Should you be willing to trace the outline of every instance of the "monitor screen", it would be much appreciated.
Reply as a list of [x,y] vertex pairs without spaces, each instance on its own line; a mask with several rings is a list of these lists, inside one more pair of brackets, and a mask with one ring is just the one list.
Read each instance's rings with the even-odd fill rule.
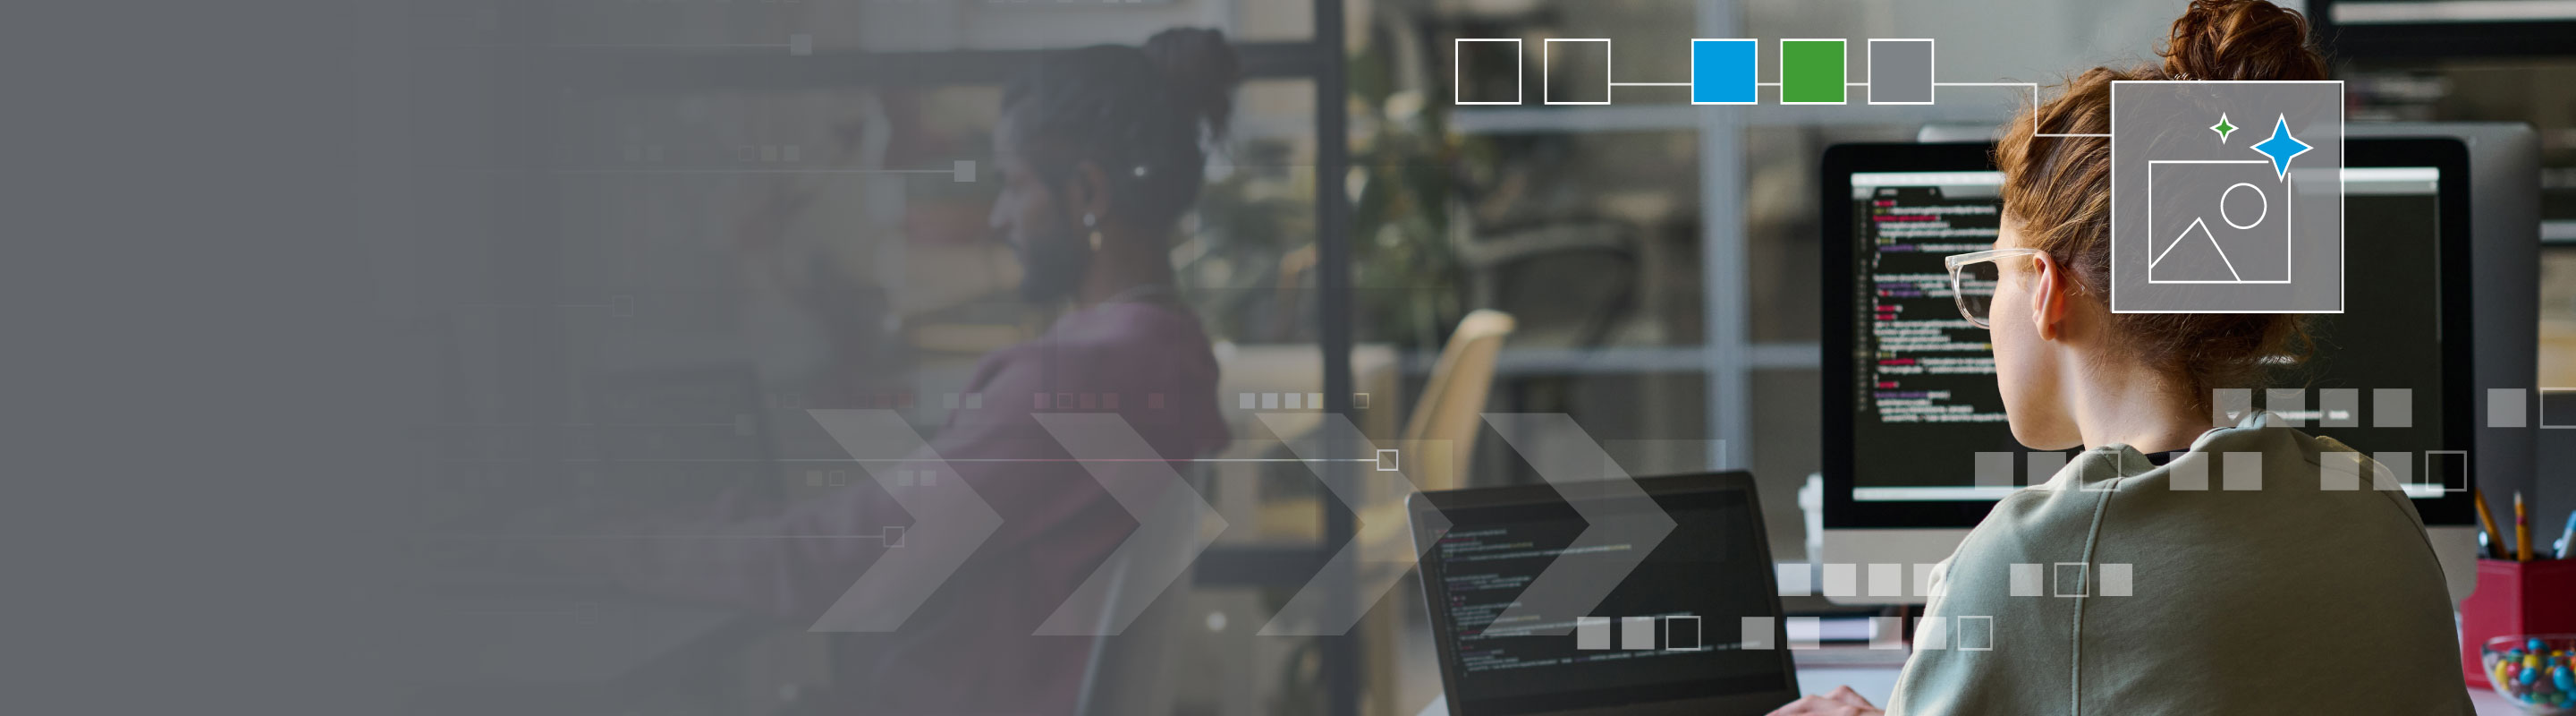
[[[1850,445],[1871,446],[1850,454],[1850,497],[1854,502],[1988,501],[2048,476],[2017,459],[2010,486],[1977,479],[1976,452],[2028,452],[2009,432],[1987,331],[1969,323],[1956,308],[1943,259],[1947,255],[1991,248],[1999,227],[2001,173],[1989,170],[1857,171],[1848,173],[1851,243],[1848,354],[1826,359],[1850,361]],[[2266,388],[2296,389],[2297,402],[2272,403],[2266,390],[2251,390],[2250,403],[2296,421],[2308,432],[2335,438],[2366,452],[2405,452],[2413,463],[2398,471],[2410,497],[2439,498],[2447,480],[2455,489],[2465,484],[2465,457],[2437,451],[2464,449],[2446,442],[2441,397],[2467,366],[2447,364],[2442,325],[2440,170],[2429,165],[2345,168],[2346,313],[2306,317],[2314,348],[2305,364],[2283,369]]]
[[[1449,697],[1459,713],[1474,715],[1539,713],[1669,702],[1734,694],[1785,692],[1793,686],[1778,650],[1741,648],[1744,618],[1774,615],[1771,559],[1747,490],[1717,489],[1604,500],[1585,506],[1591,515],[1664,512],[1677,524],[1590,614],[1540,614],[1510,622],[1498,620],[1544,570],[1565,560],[1597,560],[1623,555],[1636,545],[1569,549],[1590,524],[1570,504],[1557,500],[1442,508],[1452,527],[1432,545],[1422,562],[1438,638],[1443,639],[1452,681]],[[1575,639],[1560,635],[1571,626]]]

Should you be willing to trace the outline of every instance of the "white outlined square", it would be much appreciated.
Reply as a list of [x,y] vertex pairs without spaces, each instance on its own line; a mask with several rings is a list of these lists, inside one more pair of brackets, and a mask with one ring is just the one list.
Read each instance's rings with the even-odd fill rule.
[[[2124,245],[2140,239],[2122,235],[2121,209],[2127,202],[2120,199],[2121,176],[2128,165],[2121,161],[2121,140],[2109,141],[2113,168],[2111,181],[2114,203],[2113,260],[2111,264],[2111,306],[2113,313],[2272,313],[2343,314],[2350,285],[2342,280],[2349,257],[2341,231],[2347,220],[2342,172],[2337,171],[2336,207],[2332,220],[2337,229],[2332,275],[2337,277],[2333,308],[2274,305],[2220,308],[2175,306],[2171,295],[2148,295],[2139,307],[2137,297],[2123,302],[2124,272],[2143,271],[2120,253]],[[2257,80],[2235,81],[2199,80],[2117,80],[2113,83],[2113,105],[2109,135],[2120,137],[2120,99],[2123,86],[2182,85],[2220,85],[2246,87],[2261,85],[2301,86],[2306,85],[2332,85],[2339,99],[2343,94],[2343,80]],[[2338,99],[2335,104],[2334,166],[2341,168],[2348,160],[2345,143],[2347,119],[2344,104]],[[2148,283],[2139,282],[2136,291],[2154,286]],[[2154,238],[2150,237],[2143,242],[2152,250]],[[2262,303],[2277,303],[2277,299],[2267,296]],[[2152,164],[2146,171],[2152,175]]]
[[[1519,105],[1525,103],[1525,65],[1522,38],[1456,38],[1453,43],[1453,104],[1470,106],[1481,105]],[[1515,86],[1515,99],[1509,102],[1491,101],[1469,102],[1463,100],[1463,44],[1469,42],[1509,42],[1514,46]]]
[[[2059,562],[2053,564],[2051,578],[2051,597],[2085,597],[2088,591],[2089,565],[2081,562]],[[2070,566],[2076,568],[2072,589],[2070,593],[2066,570]]]
[[904,546],[905,526],[883,526],[881,530],[880,540],[886,548],[898,548]]
[[[1872,94],[1865,103],[1875,105],[1931,105],[1936,103],[1938,90],[1937,73],[1937,44],[1931,38],[1872,38],[1867,40],[1864,64],[1871,69],[1867,84]],[[1881,101],[1876,98],[1878,83],[1875,61],[1875,51],[1877,44],[1882,42],[1923,43],[1926,47],[1927,66],[1925,76],[1930,79],[1926,90],[1931,96],[1924,101],[1916,102]]]
[[[1694,105],[1753,105],[1759,103],[1759,61],[1758,40],[1741,38],[1693,38],[1693,48],[1690,81]],[[1738,42],[1755,44],[1755,50],[1751,53],[1753,66],[1749,68],[1748,84],[1753,86],[1753,100],[1741,102],[1705,102],[1697,100],[1697,93],[1701,79],[1698,75],[1699,63],[1697,57],[1697,44],[1707,42],[1730,43]]]
[[1376,471],[1385,472],[1395,472],[1400,470],[1400,454],[1399,449],[1377,449],[1375,453]]
[[[2169,279],[2157,277],[2156,268],[2167,253],[2191,238],[2207,239],[2223,261],[2227,259],[2225,249],[2210,232],[2204,217],[2186,225],[2177,234],[2169,224],[2162,234],[2154,227],[2155,170],[2165,165],[2268,164],[2267,160],[2148,160],[2146,238],[2150,241],[2151,257],[2146,270],[2148,284],[2284,285],[2293,283],[2296,275],[2295,250],[2296,202],[2287,202],[2283,212],[2282,251],[2287,269],[2279,279],[2248,279],[2241,276],[2229,279]],[[2279,180],[2285,195],[2295,196],[2294,176],[2283,175]],[[2228,190],[2239,186],[2253,189],[2260,195],[2261,187],[2248,183],[2237,183]],[[2227,266],[2232,274],[2235,270],[2231,261]],[[2164,235],[2169,233],[2176,234],[2170,241]],[[2259,225],[2260,219],[2246,227]]]
[[2542,387],[2537,389],[2538,395],[2537,405],[2535,409],[2537,413],[2537,426],[2541,429],[2576,429],[2576,423],[2552,425],[2547,419],[2546,409],[2549,395],[2553,392],[2576,392],[2576,387]]
[[[1609,38],[1547,38],[1542,41],[1542,103],[1549,105],[1610,105],[1611,101],[1613,70],[1613,47]],[[1602,44],[1604,53],[1603,100],[1595,102],[1571,101],[1556,101],[1552,99],[1549,85],[1551,53],[1552,45],[1560,42],[1597,42]]]
[[[1698,651],[1706,649],[1702,636],[1701,617],[1694,615],[1665,616],[1665,651]],[[1690,628],[1685,632],[1678,630],[1676,625],[1686,621]]]
[[[1850,70],[1848,59],[1848,38],[1785,38],[1779,41],[1780,63],[1780,105],[1842,105],[1849,104]],[[1788,100],[1788,66],[1786,55],[1790,42],[1828,42],[1837,43],[1842,53],[1841,71],[1839,81],[1843,86],[1840,101],[1826,102],[1793,102]]]
[[[1955,631],[1956,651],[1990,651],[1994,649],[1993,616],[1962,616],[1955,617],[1958,625]],[[1968,625],[1970,620],[1980,620],[1984,622],[1981,639],[1973,640],[1969,637],[1972,633]],[[1982,642],[1984,646],[1971,646],[1971,642]]]
[[[2427,481],[2438,479],[2445,493],[2470,491],[2473,479],[2469,454],[2466,450],[2432,450],[2424,453],[2424,470],[2420,473]],[[2446,469],[2437,463],[2436,455],[2457,455],[2456,470]]]

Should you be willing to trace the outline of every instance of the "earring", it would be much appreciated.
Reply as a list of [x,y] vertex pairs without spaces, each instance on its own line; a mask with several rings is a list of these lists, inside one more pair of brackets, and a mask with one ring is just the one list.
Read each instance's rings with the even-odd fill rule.
[[1088,242],[1091,249],[1096,252],[1100,249],[1103,237],[1097,226],[1097,218],[1094,214],[1086,213],[1083,218],[1084,228],[1089,229],[1088,236]]

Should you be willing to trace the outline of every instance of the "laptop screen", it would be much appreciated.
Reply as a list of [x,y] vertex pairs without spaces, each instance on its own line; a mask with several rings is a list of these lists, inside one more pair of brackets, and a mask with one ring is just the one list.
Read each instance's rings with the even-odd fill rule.
[[1778,694],[1795,690],[1780,651],[1741,648],[1746,617],[1776,618],[1770,559],[1747,489],[1712,489],[1656,493],[1650,498],[1601,498],[1585,507],[1597,515],[1647,514],[1660,507],[1677,525],[1589,614],[1536,614],[1505,624],[1497,621],[1543,571],[1560,560],[1604,560],[1642,548],[1634,544],[1568,550],[1589,524],[1561,499],[1443,508],[1453,527],[1424,555],[1424,574],[1450,683],[1449,699],[1456,713],[1469,715],[1540,714],[1749,694]]

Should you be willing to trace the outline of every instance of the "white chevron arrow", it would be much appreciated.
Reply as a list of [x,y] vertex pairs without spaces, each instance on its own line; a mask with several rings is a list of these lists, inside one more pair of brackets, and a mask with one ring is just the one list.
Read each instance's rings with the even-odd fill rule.
[[[1581,554],[1579,559],[1554,559],[1492,623],[1530,626],[1512,631],[1532,635],[1563,635],[1571,632],[1576,617],[1589,616],[1677,525],[1567,414],[1484,414],[1485,418],[1501,437],[1568,501],[1588,525],[1560,554]],[[1648,512],[1617,510],[1603,503],[1611,501],[1650,506]],[[1582,492],[1591,499],[1577,499],[1567,486],[1583,482]]]
[[[1403,539],[1405,504],[1421,490],[1401,471],[1386,475],[1398,489],[1392,500],[1375,500],[1367,485],[1356,479],[1337,479],[1317,469],[1327,488],[1361,518],[1354,536],[1335,553],[1318,574],[1301,588],[1259,634],[1267,636],[1333,636],[1349,633],[1372,606],[1386,594],[1451,525],[1436,509],[1423,514],[1420,529],[1432,535],[1432,539]],[[1356,454],[1376,455],[1376,448],[1345,415],[1327,413],[1310,439],[1288,441],[1289,450],[1313,469],[1335,462],[1325,446],[1346,446]],[[1266,413],[1257,416],[1277,434],[1293,432],[1297,416]]]
[[896,503],[915,518],[900,548],[886,550],[808,630],[814,632],[894,632],[1000,528],[1002,518],[962,478],[897,487],[896,475],[925,463],[937,466],[940,473],[954,474],[900,415],[893,410],[812,409],[807,412],[886,489]]
[[[1033,416],[1140,524],[1034,633],[1039,636],[1115,636],[1128,627],[1155,598],[1169,588],[1225,527],[1227,523],[1125,419],[1112,413],[1041,413]],[[1203,523],[1215,523],[1217,530],[1202,530]]]

